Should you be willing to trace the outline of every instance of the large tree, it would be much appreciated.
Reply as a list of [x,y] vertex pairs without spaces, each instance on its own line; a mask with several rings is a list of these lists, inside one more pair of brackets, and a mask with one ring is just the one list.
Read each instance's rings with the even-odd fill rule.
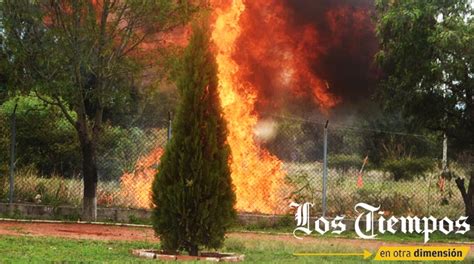
[[229,166],[230,147],[227,143],[227,132],[226,123],[223,116],[217,89],[217,66],[213,55],[210,50],[209,33],[205,26],[195,27],[189,46],[185,52],[181,72],[177,84],[180,92],[181,100],[173,127],[173,138],[167,145],[165,153],[161,160],[156,177],[153,183],[153,202],[155,206],[153,213],[153,223],[155,231],[160,237],[163,249],[170,250],[185,250],[191,255],[197,255],[200,247],[217,248],[222,245],[226,229],[230,225],[235,213],[233,208],[235,201]]
[[474,152],[474,15],[472,3],[468,0],[435,0],[429,1],[407,0],[394,1],[390,0],[377,0],[376,5],[378,13],[377,34],[380,41],[380,51],[377,55],[377,59],[383,71],[384,79],[379,93],[389,108],[400,110],[410,122],[447,135],[451,142],[452,152],[459,158],[463,157],[463,161],[469,171],[467,187],[465,180],[458,175],[456,182],[463,198],[470,223],[474,225],[474,170],[473,166]]
[[82,157],[82,171],[84,183],[83,204],[83,219],[88,220],[96,220],[96,189],[98,180],[96,158],[96,147],[101,134],[104,110],[113,106],[124,99],[128,89],[135,85],[134,80],[139,79],[141,70],[155,59],[153,51],[160,48],[159,42],[161,34],[183,24],[190,14],[190,6],[186,0],[171,1],[167,0],[85,0],[81,1],[69,0],[7,0],[0,2],[3,13],[2,22],[9,61],[17,69],[13,75],[17,83],[26,89],[31,90],[46,103],[59,107],[67,119],[75,128],[80,142]]

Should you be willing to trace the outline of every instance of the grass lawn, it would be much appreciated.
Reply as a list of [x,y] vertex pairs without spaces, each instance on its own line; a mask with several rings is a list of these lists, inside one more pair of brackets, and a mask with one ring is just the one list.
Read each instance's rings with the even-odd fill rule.
[[[80,261],[85,262],[105,262],[109,263],[118,262],[150,262],[154,260],[139,259],[131,255],[130,250],[138,248],[158,248],[159,244],[146,242],[130,242],[64,239],[48,237],[14,236],[1,235],[0,240],[0,263],[11,262],[15,263]],[[360,249],[353,249],[346,243],[339,244],[326,240],[315,240],[316,243],[306,243],[300,244],[292,242],[269,239],[259,239],[256,233],[256,239],[246,239],[231,237],[226,240],[224,250],[246,254],[246,263],[359,263],[374,262],[369,260],[364,260],[360,257],[296,257],[291,254],[297,252],[354,252],[359,253]],[[467,263],[473,263],[474,259],[472,258],[465,261]]]
[[[231,229],[232,232],[263,232],[269,234],[292,234],[294,228],[293,219],[283,219],[281,223],[277,223],[273,226],[268,227],[263,223],[251,224],[243,226],[234,225]],[[395,234],[391,234],[387,232],[384,234],[377,234],[376,240],[401,243],[423,243],[424,239],[424,234],[409,234],[411,233],[404,234],[399,231]],[[468,233],[463,235],[459,234],[453,234],[445,235],[438,231],[431,233],[429,243],[450,243],[455,242],[457,243],[474,242],[474,230],[471,235]],[[320,239],[346,238],[351,239],[357,239],[358,236],[355,231],[346,231],[339,235],[332,234],[329,232],[324,235],[320,235],[314,231],[310,236]],[[302,236],[304,234],[298,234]]]

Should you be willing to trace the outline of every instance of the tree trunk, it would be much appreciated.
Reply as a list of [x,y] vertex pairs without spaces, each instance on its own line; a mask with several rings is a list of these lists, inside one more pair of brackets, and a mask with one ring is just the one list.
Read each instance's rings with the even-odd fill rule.
[[198,256],[198,247],[197,245],[194,245],[190,246],[188,250],[188,254],[191,256]]
[[471,168],[471,172],[470,179],[467,192],[467,196],[468,204],[466,204],[466,215],[469,217],[468,222],[471,226],[474,226],[474,168]]
[[469,184],[468,185],[468,189],[466,190],[465,186],[465,182],[463,178],[457,178],[456,181],[457,186],[461,193],[465,206],[465,213],[468,218],[469,218],[467,222],[472,226],[474,226],[474,169],[471,169],[470,176]]
[[84,186],[83,193],[83,214],[82,216],[84,221],[96,221],[97,215],[97,200],[96,193],[98,178],[96,160],[96,155],[94,142],[90,140],[86,133],[80,132],[80,140],[82,155],[82,169]]

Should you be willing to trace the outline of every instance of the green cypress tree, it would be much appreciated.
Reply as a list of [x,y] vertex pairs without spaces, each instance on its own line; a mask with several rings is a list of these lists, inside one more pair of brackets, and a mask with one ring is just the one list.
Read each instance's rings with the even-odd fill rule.
[[159,235],[164,250],[183,250],[194,256],[203,248],[217,249],[222,245],[226,231],[235,216],[234,206],[235,198],[228,162],[230,154],[230,148],[226,141],[227,131],[220,104],[217,88],[217,65],[214,57],[210,50],[210,36],[208,27],[195,27],[189,45],[185,51],[181,72],[177,84],[180,94],[181,101],[173,125],[173,136],[166,148],[153,183],[153,202],[155,206],[153,213],[153,224],[156,234]]

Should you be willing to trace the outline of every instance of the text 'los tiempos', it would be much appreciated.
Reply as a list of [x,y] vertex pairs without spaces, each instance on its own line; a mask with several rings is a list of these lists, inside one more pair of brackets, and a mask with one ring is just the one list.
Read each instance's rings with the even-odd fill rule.
[[[405,234],[408,233],[412,234],[415,233],[424,235],[424,243],[428,242],[432,233],[438,231],[446,235],[453,232],[456,234],[464,234],[470,231],[470,226],[467,222],[468,217],[462,216],[455,221],[445,217],[440,220],[432,216],[419,218],[418,216],[407,216],[398,217],[392,216],[388,219],[384,217],[384,212],[379,210],[381,206],[377,207],[364,203],[357,203],[354,208],[357,215],[354,225],[354,229],[357,235],[363,239],[372,239],[376,237],[378,233],[383,234],[387,232],[394,234],[400,231]],[[293,232],[294,236],[298,239],[302,239],[298,234],[298,231],[308,235],[315,231],[320,234],[323,235],[330,231],[334,234],[342,234],[347,228],[344,222],[344,216],[337,216],[329,221],[323,217],[317,218],[313,223],[311,219],[311,209],[314,204],[306,202],[301,204],[292,202],[289,206],[296,209],[295,218],[297,226]]]

